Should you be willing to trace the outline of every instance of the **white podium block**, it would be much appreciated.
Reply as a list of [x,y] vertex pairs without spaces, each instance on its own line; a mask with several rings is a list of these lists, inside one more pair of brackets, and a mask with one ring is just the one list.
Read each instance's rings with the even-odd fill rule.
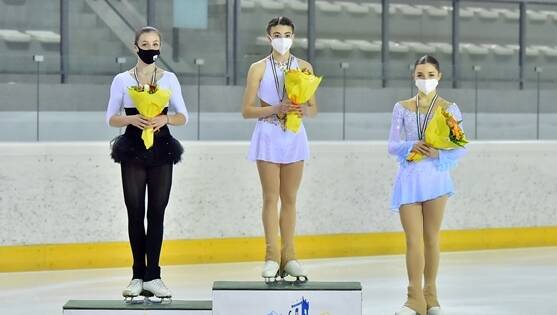
[[94,315],[98,314],[103,315],[111,314],[126,315],[195,315],[212,315],[212,305],[211,301],[188,301],[174,300],[169,304],[126,304],[121,300],[113,300],[109,301],[97,300],[92,300],[88,301],[82,300],[69,300],[63,307],[63,315]]
[[262,282],[215,282],[213,288],[213,315],[347,315],[362,315],[362,288],[359,282],[309,282],[302,284],[298,284],[287,282],[279,282],[268,284]]

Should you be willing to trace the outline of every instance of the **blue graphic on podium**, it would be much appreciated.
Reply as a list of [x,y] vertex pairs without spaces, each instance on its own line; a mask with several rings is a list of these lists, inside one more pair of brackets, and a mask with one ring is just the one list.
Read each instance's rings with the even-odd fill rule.
[[[308,302],[303,296],[301,301],[293,305],[291,305],[288,315],[309,315],[309,300]],[[282,315],[282,313],[280,314],[274,311],[272,311],[266,315]]]
[[298,303],[291,306],[291,310],[289,311],[288,315],[309,315],[309,303],[306,299],[302,297],[302,300]]

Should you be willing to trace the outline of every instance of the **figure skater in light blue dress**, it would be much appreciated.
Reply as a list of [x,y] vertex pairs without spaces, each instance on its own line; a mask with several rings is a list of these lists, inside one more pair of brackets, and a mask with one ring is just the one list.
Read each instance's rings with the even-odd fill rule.
[[[396,103],[394,107],[388,145],[388,152],[398,158],[400,165],[394,184],[391,209],[399,214],[406,238],[406,263],[409,281],[407,302],[395,315],[438,315],[442,314],[437,295],[436,281],[439,263],[440,250],[439,245],[440,230],[444,212],[448,199],[453,193],[453,185],[450,175],[450,171],[465,153],[465,149],[437,150],[427,145],[424,141],[425,130],[437,107],[441,106],[454,116],[458,122],[462,120],[461,112],[456,104],[443,99],[437,95],[437,85],[442,76],[438,62],[433,56],[423,56],[416,61],[413,75],[419,93],[411,99]],[[418,162],[407,162],[406,157],[412,151],[421,153],[426,157]]]

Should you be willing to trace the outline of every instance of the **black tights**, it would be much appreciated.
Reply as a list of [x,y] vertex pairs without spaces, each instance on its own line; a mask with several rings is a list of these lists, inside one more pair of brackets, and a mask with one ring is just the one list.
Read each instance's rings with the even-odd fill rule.
[[[160,272],[159,261],[163,238],[163,226],[165,209],[168,203],[172,180],[173,164],[168,164],[157,166],[146,166],[141,163],[122,163],[121,168],[124,197],[128,215],[128,231],[133,257],[133,279],[142,279],[146,281],[160,278]],[[148,193],[147,212],[147,233],[145,233],[145,202],[146,188]]]

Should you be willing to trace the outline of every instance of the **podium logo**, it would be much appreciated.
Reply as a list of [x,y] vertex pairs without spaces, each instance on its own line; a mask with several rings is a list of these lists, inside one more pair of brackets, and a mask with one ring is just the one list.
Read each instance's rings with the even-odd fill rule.
[[291,306],[291,310],[289,311],[288,315],[309,315],[309,301],[302,297],[302,300],[298,303]]
[[[301,301],[297,303],[290,306],[290,310],[286,313],[284,315],[305,315],[309,315],[309,308],[310,304],[309,301],[302,297]],[[283,314],[282,313],[278,313],[274,311],[272,311],[266,315],[283,315]]]

